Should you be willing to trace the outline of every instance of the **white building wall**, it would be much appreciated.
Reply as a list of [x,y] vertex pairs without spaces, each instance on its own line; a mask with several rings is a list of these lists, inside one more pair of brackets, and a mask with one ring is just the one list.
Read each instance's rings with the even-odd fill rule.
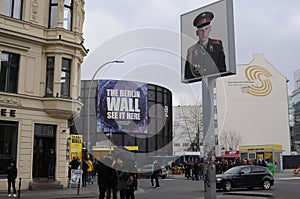
[[287,79],[281,74],[264,58],[263,54],[255,54],[253,59],[248,65],[237,65],[237,75],[235,75],[217,79],[217,98],[218,120],[218,128],[219,136],[224,132],[233,132],[241,135],[241,145],[272,144],[280,144],[283,148],[283,154],[290,154],[289,120],[288,119],[288,104]]
[[294,90],[296,90],[300,88],[300,69],[299,69],[295,71],[294,72]]

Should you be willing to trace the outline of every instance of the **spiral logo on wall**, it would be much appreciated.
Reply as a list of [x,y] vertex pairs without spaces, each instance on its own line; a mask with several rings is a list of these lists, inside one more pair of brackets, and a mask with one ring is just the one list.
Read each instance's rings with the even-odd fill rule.
[[272,84],[270,78],[272,75],[269,71],[262,67],[258,66],[250,66],[246,68],[245,73],[247,80],[253,82],[253,83],[247,86],[247,93],[254,96],[260,96],[260,97],[269,95],[272,91]]

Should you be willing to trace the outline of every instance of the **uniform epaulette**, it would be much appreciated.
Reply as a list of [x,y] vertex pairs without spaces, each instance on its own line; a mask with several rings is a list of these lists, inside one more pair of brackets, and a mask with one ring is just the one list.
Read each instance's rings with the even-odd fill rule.
[[222,44],[221,40],[213,39],[211,39],[211,43],[214,44],[222,45],[220,44]]
[[192,46],[187,50],[192,51],[194,51],[197,47],[196,48],[197,44],[196,44]]

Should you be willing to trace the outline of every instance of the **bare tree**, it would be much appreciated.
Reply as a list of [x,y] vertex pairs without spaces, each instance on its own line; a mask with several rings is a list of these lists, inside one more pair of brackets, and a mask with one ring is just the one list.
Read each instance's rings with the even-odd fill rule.
[[174,133],[176,137],[175,139],[179,141],[188,140],[189,146],[187,146],[186,150],[193,151],[200,151],[200,142],[201,144],[203,138],[202,127],[202,121],[201,106],[200,101],[195,100],[195,102],[193,105],[181,106],[176,107],[177,111],[173,113],[176,114],[174,121]]
[[232,131],[223,131],[219,137],[219,145],[224,147],[227,150],[237,150],[237,149],[241,142],[241,138],[240,134],[238,134]]

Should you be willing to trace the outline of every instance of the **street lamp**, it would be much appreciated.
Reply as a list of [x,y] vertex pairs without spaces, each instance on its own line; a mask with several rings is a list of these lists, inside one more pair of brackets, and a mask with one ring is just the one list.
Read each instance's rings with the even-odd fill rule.
[[116,63],[124,63],[124,61],[118,60],[113,60],[115,61],[110,61],[103,64],[99,67],[98,68],[94,74],[90,83],[89,89],[88,92],[88,97],[87,101],[88,100],[87,104],[88,108],[87,119],[88,126],[87,133],[87,150],[89,154],[90,152],[90,93],[93,82],[93,81],[95,77],[99,71],[101,69],[105,66],[109,64]]

